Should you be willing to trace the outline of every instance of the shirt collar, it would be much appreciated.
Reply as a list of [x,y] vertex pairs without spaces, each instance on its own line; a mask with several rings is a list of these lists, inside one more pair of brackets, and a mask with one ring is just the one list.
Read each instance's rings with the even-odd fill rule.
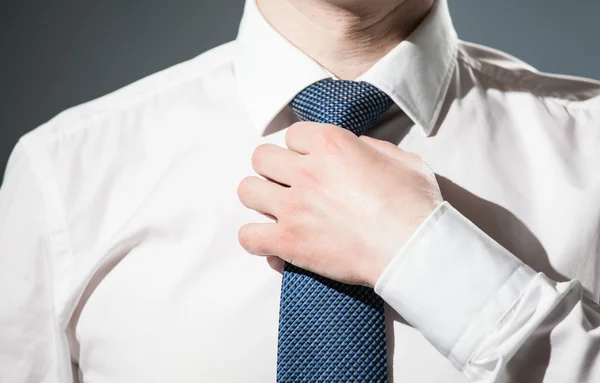
[[[438,118],[456,61],[458,41],[449,13],[446,0],[437,0],[429,14],[410,36],[395,47],[357,80],[369,82],[388,94],[416,125],[420,126],[424,134],[430,135]],[[241,95],[246,105],[253,123],[261,135],[284,128],[280,116],[295,95],[309,85],[317,81],[334,76],[328,71],[288,41],[269,25],[257,8],[255,0],[247,0],[236,41],[236,55],[234,59],[234,67]]]

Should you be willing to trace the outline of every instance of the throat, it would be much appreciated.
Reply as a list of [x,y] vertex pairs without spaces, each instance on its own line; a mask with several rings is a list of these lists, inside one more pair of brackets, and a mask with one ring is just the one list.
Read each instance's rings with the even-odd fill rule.
[[273,28],[294,45],[340,79],[353,80],[367,71],[393,48],[410,35],[426,16],[432,7],[434,0],[256,0],[260,11]]

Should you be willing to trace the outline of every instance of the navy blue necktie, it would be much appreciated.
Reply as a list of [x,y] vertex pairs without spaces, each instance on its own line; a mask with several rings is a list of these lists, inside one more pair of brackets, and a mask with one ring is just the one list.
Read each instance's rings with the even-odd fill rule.
[[[277,383],[387,383],[388,379],[385,329],[383,301],[369,288],[336,282],[286,263],[284,270],[280,306]],[[297,95],[291,103],[291,107],[301,120],[334,124],[351,131],[357,135],[365,133],[391,104],[390,97],[369,83],[328,79],[312,84]]]

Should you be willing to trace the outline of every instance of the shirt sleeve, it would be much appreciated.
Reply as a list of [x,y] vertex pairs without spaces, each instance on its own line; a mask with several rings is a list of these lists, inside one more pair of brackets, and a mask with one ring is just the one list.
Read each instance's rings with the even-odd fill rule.
[[35,177],[30,160],[20,141],[11,154],[0,191],[0,382],[21,383],[59,383],[72,382],[71,365],[66,337],[59,329],[54,312],[52,254],[50,248],[50,229],[47,224],[48,210],[47,199]]
[[535,271],[497,243],[451,206],[448,202],[444,202],[431,214],[387,267],[377,282],[375,290],[387,303],[425,336],[440,353],[473,382],[547,382],[565,383],[600,382],[600,306],[584,295],[582,285],[576,280],[558,283]]

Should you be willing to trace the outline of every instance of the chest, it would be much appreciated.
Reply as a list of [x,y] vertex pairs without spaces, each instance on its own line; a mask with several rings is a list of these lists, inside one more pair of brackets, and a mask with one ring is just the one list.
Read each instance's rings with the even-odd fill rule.
[[[276,373],[278,316],[281,276],[261,258],[247,254],[237,242],[237,230],[246,222],[270,222],[268,218],[243,207],[237,198],[236,187],[242,178],[253,173],[249,162],[252,146],[233,160],[215,159],[220,163],[208,164],[200,154],[186,156],[155,188],[126,226],[121,230],[107,249],[121,246],[124,257],[103,278],[90,295],[78,319],[76,334],[79,345],[79,364],[85,381],[176,382],[214,381],[219,382],[274,382]],[[554,192],[558,197],[552,205],[545,196],[538,198],[540,184],[530,183],[516,188],[510,183],[496,182],[498,188],[478,188],[478,184],[494,183],[494,176],[484,165],[459,168],[449,162],[442,166],[432,160],[444,197],[493,238],[535,269],[557,280],[579,278],[592,294],[597,294],[593,282],[598,274],[597,257],[600,241],[597,237],[600,203],[580,202],[582,190],[565,188]],[[464,378],[395,312],[386,307],[387,332],[391,375],[394,381],[463,382]],[[283,136],[274,136],[272,142],[282,144]]]

